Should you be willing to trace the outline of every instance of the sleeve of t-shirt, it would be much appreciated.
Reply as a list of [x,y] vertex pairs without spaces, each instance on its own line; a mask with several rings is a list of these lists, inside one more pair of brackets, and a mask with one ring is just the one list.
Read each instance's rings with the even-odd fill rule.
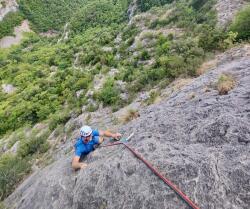
[[93,130],[92,135],[93,133],[93,140],[94,144],[99,144],[99,131],[97,130]]
[[94,135],[92,136],[99,136],[99,131],[97,130],[93,130],[92,134]]
[[75,155],[79,157],[80,157],[82,153],[79,147],[75,145]]
[[99,136],[94,136],[93,139],[94,144],[99,144]]
[[79,149],[75,149],[75,155],[79,157],[81,156],[81,151]]

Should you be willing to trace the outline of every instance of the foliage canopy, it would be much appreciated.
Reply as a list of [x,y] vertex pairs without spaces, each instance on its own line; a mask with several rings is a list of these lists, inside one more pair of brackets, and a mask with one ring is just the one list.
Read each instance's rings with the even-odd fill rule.
[[240,11],[237,15],[235,19],[230,27],[230,31],[231,30],[238,33],[238,39],[249,40],[250,38],[250,4],[249,6]]

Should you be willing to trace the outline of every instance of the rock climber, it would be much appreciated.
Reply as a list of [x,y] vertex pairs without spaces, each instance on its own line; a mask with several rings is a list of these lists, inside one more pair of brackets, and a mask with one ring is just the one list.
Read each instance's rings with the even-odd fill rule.
[[121,135],[120,133],[113,133],[107,130],[106,131],[96,130],[91,130],[93,129],[89,126],[88,126],[84,125],[86,126],[81,127],[80,132],[80,136],[77,140],[75,144],[75,153],[72,161],[72,165],[73,169],[83,169],[87,167],[87,164],[82,162],[81,161],[82,157],[86,155],[94,150],[96,145],[101,144],[104,140],[103,136],[107,137],[111,137],[116,140],[120,140],[118,139],[122,136]]

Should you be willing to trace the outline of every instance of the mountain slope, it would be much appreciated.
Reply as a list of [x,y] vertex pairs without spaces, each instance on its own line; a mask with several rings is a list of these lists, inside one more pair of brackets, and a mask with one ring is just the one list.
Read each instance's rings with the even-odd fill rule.
[[[97,188],[93,188],[93,181],[87,182],[83,179],[84,185],[72,184],[75,176],[70,167],[71,152],[80,127],[84,124],[89,124],[93,127],[123,129],[128,134],[133,129],[139,133],[134,144],[137,149],[148,157],[168,176],[168,170],[171,178],[199,204],[210,209],[209,200],[221,195],[221,203],[214,200],[212,207],[223,207],[227,204],[234,204],[237,209],[248,204],[244,186],[235,189],[232,182],[244,185],[248,162],[245,158],[245,150],[235,142],[248,145],[249,130],[248,99],[248,72],[249,46],[233,49],[220,57],[216,55],[249,38],[250,10],[250,6],[239,13],[230,27],[218,27],[216,8],[218,2],[227,8],[224,13],[223,7],[217,8],[220,15],[225,14],[225,22],[230,21],[232,16],[241,6],[229,0],[216,1],[182,0],[175,1],[169,0],[87,0],[33,1],[19,0],[21,11],[7,15],[0,24],[0,28],[6,28],[5,33],[11,33],[11,28],[24,18],[28,18],[34,32],[26,33],[20,45],[0,50],[0,147],[0,188],[0,200],[3,200],[11,194],[20,182],[30,174],[36,172],[31,180],[27,180],[8,200],[15,199],[18,208],[47,207],[40,203],[44,197],[51,208],[70,207],[73,203],[75,208],[81,208],[81,193],[89,190],[89,199],[83,201],[105,208],[122,207],[139,207],[130,197],[134,190],[135,199],[146,199],[153,208],[163,206],[170,208],[173,194],[168,190],[163,199],[170,200],[168,204],[147,193],[160,193],[154,186],[148,186],[135,174],[140,167],[133,159],[131,169],[127,159],[118,164],[116,156],[112,165],[103,163],[113,159],[112,151],[98,151],[87,159],[91,162],[89,169],[78,175],[78,179],[84,178],[86,172],[100,172]],[[226,159],[232,148],[237,153],[242,150],[242,155],[235,156],[235,162],[240,162],[240,158],[244,158],[237,174],[230,176],[238,167],[230,173]],[[206,71],[209,65],[215,68],[216,60],[202,64],[214,57],[219,58],[218,69],[199,78],[195,79]],[[115,191],[126,197],[126,202],[112,202]],[[149,182],[152,175],[144,169],[142,174]],[[96,203],[95,196],[99,190],[104,192],[100,196],[101,201]],[[194,79],[196,80],[177,94],[173,94]],[[141,113],[142,117],[129,125],[121,126],[140,116]],[[144,109],[146,106],[162,100],[160,104]],[[234,192],[239,190],[242,197],[236,199]],[[130,155],[123,150],[121,159]],[[134,186],[131,192],[124,182]],[[113,187],[114,182],[120,182],[122,186]],[[197,146],[205,155],[195,152]],[[42,169],[54,161],[58,161],[48,168]],[[97,168],[101,162],[104,173]],[[176,199],[176,207],[182,207],[180,202]],[[202,189],[209,195],[203,197]],[[246,95],[242,97],[237,90]],[[145,177],[144,171],[151,175]],[[230,194],[228,201],[224,196]],[[114,174],[105,176],[105,172]],[[220,74],[224,69],[227,74]],[[187,147],[194,154],[188,153]],[[235,104],[241,102],[240,108]],[[220,158],[224,161],[220,166]],[[188,158],[185,163],[183,156]],[[63,195],[58,198],[56,193]],[[64,25],[63,32],[59,30]],[[209,178],[208,184],[204,179]],[[229,96],[222,96],[228,92]],[[33,193],[29,199],[29,192]],[[226,141],[229,145],[224,147]],[[180,154],[175,149],[180,149]],[[239,176],[244,183],[239,181]],[[110,185],[110,190],[105,188]],[[60,187],[64,190],[61,194]]]
[[[248,209],[250,202],[249,194],[250,162],[249,158],[250,134],[250,102],[250,45],[234,49],[218,57],[218,66],[198,78],[178,92],[174,93],[160,103],[141,110],[139,118],[122,127],[121,131],[127,134],[132,132],[136,133],[130,144],[147,159],[153,163],[164,175],[168,177],[176,184],[202,208],[206,209],[215,208],[226,208]],[[157,209],[162,208],[181,209],[187,208],[184,202],[146,167],[127,150],[122,147],[113,147],[109,148],[99,148],[86,158],[89,165],[86,169],[75,173],[70,169],[71,153],[44,169],[35,173],[30,177],[5,201],[6,205],[19,209],[32,208],[46,208],[50,209],[69,208],[79,209],[84,208],[94,209],[99,208],[146,208]],[[233,76],[236,81],[236,86],[226,95],[220,95],[214,87],[221,75],[226,73]]]
[[218,25],[223,27],[227,26],[227,25],[233,18],[238,11],[245,5],[250,1],[248,0],[218,0],[216,5],[215,7],[218,13]]

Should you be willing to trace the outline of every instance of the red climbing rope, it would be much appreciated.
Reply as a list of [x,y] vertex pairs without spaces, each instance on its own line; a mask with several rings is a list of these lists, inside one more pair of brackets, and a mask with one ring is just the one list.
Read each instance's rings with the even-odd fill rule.
[[193,209],[199,209],[199,207],[194,204],[187,195],[180,190],[177,186],[165,177],[156,169],[147,161],[139,154],[133,149],[125,143],[121,142],[115,142],[113,143],[101,146],[102,147],[106,147],[111,146],[118,145],[122,144],[127,148],[139,159],[145,164],[146,164],[149,169],[153,171],[155,175],[156,175],[161,179],[172,189]]

